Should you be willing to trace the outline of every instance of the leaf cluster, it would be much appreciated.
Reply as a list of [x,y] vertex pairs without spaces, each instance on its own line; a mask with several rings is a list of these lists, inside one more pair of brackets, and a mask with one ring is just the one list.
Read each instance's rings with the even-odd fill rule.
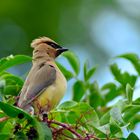
[[[25,112],[25,111],[14,106],[14,104],[18,95],[19,94],[24,82],[20,77],[7,72],[8,68],[21,64],[29,62],[32,60],[29,56],[21,55],[11,56],[4,58],[0,59],[0,138],[3,138],[3,140],[12,139],[23,139],[48,140],[53,138],[56,139],[96,139],[125,139],[130,140],[128,139],[139,140],[138,136],[132,131],[126,139],[123,134],[124,129],[129,130],[134,130],[136,126],[140,121],[140,98],[133,100],[133,95],[135,91],[137,82],[140,74],[140,60],[136,54],[124,54],[116,57],[117,59],[120,58],[126,59],[131,62],[135,69],[137,73],[137,75],[130,74],[129,72],[122,72],[116,63],[110,65],[110,70],[114,78],[114,82],[107,83],[100,87],[98,83],[94,78],[97,68],[97,66],[89,67],[87,60],[82,68],[80,61],[76,55],[72,52],[67,52],[62,55],[68,62],[72,69],[73,70],[69,70],[64,66],[58,62],[56,63],[65,76],[68,81],[72,79],[74,82],[72,86],[72,100],[63,103],[53,110],[48,114],[48,119],[47,124],[39,121],[36,116],[32,116]],[[122,99],[114,102],[118,97]],[[81,74],[83,74],[83,78],[79,78]],[[108,105],[113,101],[114,105]]]

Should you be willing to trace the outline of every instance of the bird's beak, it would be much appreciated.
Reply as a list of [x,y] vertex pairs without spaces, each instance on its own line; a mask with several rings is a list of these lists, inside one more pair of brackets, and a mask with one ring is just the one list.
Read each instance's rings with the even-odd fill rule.
[[64,48],[58,48],[56,52],[56,54],[57,56],[66,51],[68,51],[68,49]]

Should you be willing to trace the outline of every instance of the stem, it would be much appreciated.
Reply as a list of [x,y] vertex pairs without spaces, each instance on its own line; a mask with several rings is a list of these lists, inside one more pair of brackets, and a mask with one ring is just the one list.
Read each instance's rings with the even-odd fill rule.
[[82,140],[84,138],[73,129],[68,125],[67,124],[58,122],[54,120],[48,120],[49,125],[51,123],[61,126],[66,129],[72,133],[80,139]]
[[0,118],[0,123],[5,121],[9,119],[9,117],[2,117],[4,118]]
[[[78,133],[77,133],[75,129],[78,129],[74,127],[73,129],[72,126],[69,125],[64,123],[59,122],[55,120],[49,120],[47,119],[49,118],[44,116],[43,118],[43,122],[46,122],[50,128],[52,128],[54,130],[53,133],[56,138],[57,136],[57,134],[60,135],[57,133],[62,132],[60,133],[70,139],[77,140],[88,140],[92,139],[97,140],[101,140],[98,138],[93,134],[89,134],[83,131],[83,134],[86,134],[86,137],[84,137]],[[65,129],[69,131],[77,137],[78,138],[72,138],[68,136],[63,133],[63,129],[64,131]],[[53,124],[63,127],[59,129],[58,129],[50,125]],[[80,120],[82,117],[81,115]]]
[[53,127],[52,128],[54,129],[53,134],[59,134],[57,133],[61,132],[61,134],[70,139],[73,139],[73,137],[71,137],[63,133],[63,130],[65,130],[63,127],[59,129],[57,129]]

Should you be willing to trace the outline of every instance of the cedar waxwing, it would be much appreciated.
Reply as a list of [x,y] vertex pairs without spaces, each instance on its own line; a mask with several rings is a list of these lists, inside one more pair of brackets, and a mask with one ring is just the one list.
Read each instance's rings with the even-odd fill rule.
[[17,103],[18,107],[19,107],[29,112],[30,112],[32,108],[35,114],[40,114],[44,112],[47,112],[54,108],[60,101],[64,95],[64,94],[66,90],[67,84],[66,80],[64,76],[55,63],[55,58],[63,52],[69,50],[64,48],[60,46],[55,42],[49,38],[47,37],[42,37],[37,39],[36,39],[31,43],[31,47],[34,48],[33,53],[33,64],[31,69],[26,79],[22,89]]

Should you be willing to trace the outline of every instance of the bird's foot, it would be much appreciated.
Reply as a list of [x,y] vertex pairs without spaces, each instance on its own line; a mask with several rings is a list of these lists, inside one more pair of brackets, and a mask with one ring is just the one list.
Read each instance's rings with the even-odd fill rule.
[[38,118],[43,122],[47,122],[48,120],[48,114],[44,111],[38,115]]
[[48,120],[48,114],[45,112],[43,112],[42,115],[43,122],[47,122]]

